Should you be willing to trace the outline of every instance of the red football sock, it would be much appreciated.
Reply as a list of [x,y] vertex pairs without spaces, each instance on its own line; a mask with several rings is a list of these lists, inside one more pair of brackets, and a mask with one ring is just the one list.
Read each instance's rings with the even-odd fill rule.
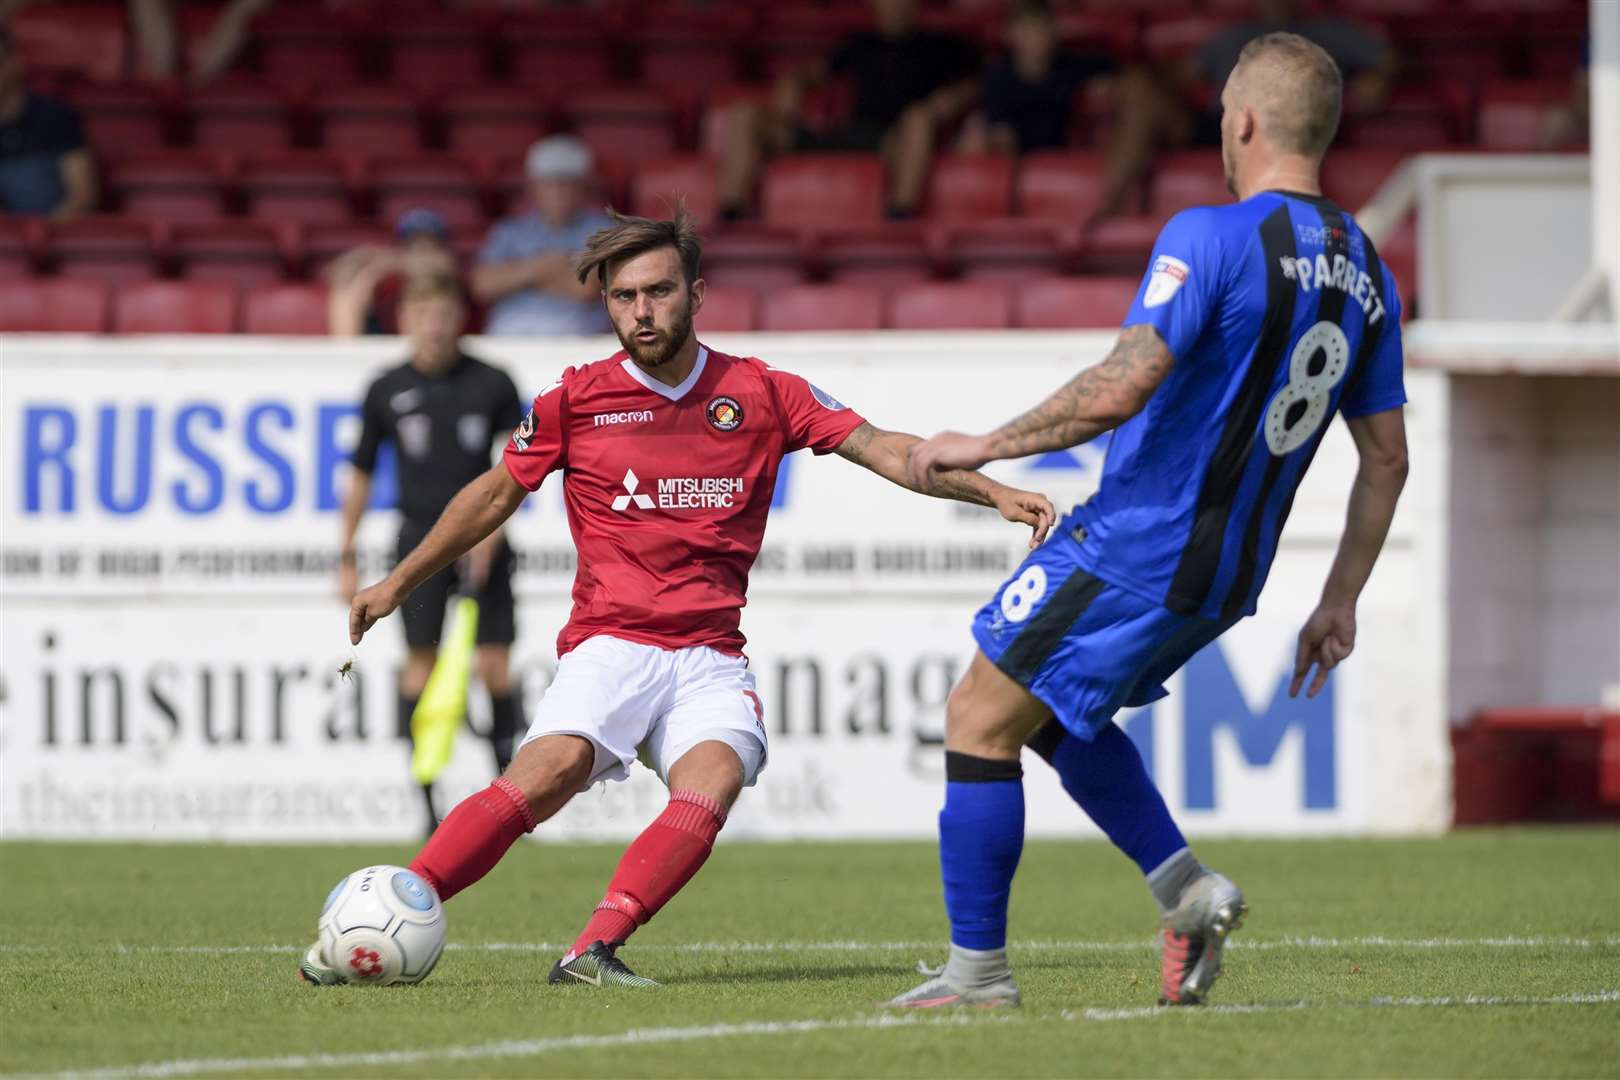
[[694,791],[672,791],[668,806],[652,824],[630,844],[618,865],[607,892],[570,952],[577,956],[598,939],[613,947],[623,943],[639,925],[644,924],[678,893],[710,856],[714,841],[725,821],[725,812],[715,800]]
[[527,799],[513,783],[502,777],[487,788],[467,798],[456,806],[432,835],[409,867],[432,885],[443,902],[488,874],[519,836],[535,829],[537,822]]

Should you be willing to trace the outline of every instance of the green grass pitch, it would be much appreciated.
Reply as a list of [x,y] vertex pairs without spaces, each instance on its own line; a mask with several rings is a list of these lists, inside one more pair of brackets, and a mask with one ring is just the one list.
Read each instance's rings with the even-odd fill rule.
[[432,976],[418,987],[312,989],[296,981],[295,962],[330,883],[361,864],[408,861],[406,848],[0,844],[5,903],[0,925],[0,1074],[94,1070],[95,1077],[224,1075],[788,1077],[1097,1076],[1620,1076],[1620,833],[1611,828],[1485,831],[1414,841],[1209,842],[1199,853],[1245,886],[1253,910],[1208,1009],[1157,1010],[1152,904],[1133,867],[1102,843],[1030,843],[1013,893],[1012,956],[1026,999],[1021,1010],[893,1017],[872,1006],[916,982],[915,961],[941,959],[946,932],[931,844],[722,844],[705,870],[622,954],[635,969],[667,983],[652,992],[546,986],[545,971],[601,894],[618,848],[526,844],[448,908],[451,947]]

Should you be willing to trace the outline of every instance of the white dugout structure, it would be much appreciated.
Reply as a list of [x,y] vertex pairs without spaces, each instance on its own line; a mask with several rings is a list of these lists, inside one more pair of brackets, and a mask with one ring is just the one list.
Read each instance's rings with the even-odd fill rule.
[[[388,623],[354,651],[333,589],[343,460],[357,432],[356,400],[368,374],[399,355],[394,341],[0,336],[0,837],[409,841],[419,825],[406,744],[394,736],[393,680],[404,646]],[[1171,680],[1171,698],[1121,717],[1179,817],[1194,835],[1422,834],[1446,829],[1452,816],[1450,726],[1485,706],[1620,706],[1620,127],[1620,4],[1594,3],[1594,150],[1590,157],[1415,159],[1360,217],[1373,233],[1417,205],[1424,318],[1406,326],[1412,476],[1385,553],[1362,604],[1358,650],[1315,702],[1285,696],[1295,637],[1331,561],[1355,464],[1351,441],[1337,422],[1299,494],[1258,616],[1240,625]],[[940,797],[943,700],[972,651],[970,616],[1021,558],[1024,537],[987,511],[911,496],[844,462],[796,454],[785,466],[743,624],[766,706],[772,757],[758,787],[746,792],[725,835],[764,839],[932,836]],[[1113,333],[713,335],[712,344],[802,373],[884,426],[922,432],[999,423],[1108,350]],[[520,554],[518,665],[531,703],[549,681],[574,563],[555,476],[516,518],[510,535]],[[654,815],[663,793],[649,770],[583,795],[537,834],[543,841],[630,837]],[[471,346],[533,389],[565,366],[607,354],[609,342],[481,340]],[[1104,446],[994,467],[1001,479],[1048,491],[1065,509],[1095,488]],[[1080,836],[1095,832],[1038,760],[1027,765],[1031,835]],[[488,782],[488,746],[465,734],[443,783],[454,798]],[[376,512],[362,530],[362,570],[377,576],[392,545],[392,513]]]

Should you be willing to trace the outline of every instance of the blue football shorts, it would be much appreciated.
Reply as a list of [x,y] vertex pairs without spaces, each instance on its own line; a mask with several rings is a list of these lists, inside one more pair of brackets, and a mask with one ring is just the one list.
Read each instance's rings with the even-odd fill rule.
[[1043,702],[1068,731],[1088,741],[1122,708],[1146,705],[1167,695],[1162,682],[1236,622],[1178,614],[1157,602],[1108,583],[1079,566],[1080,544],[1065,530],[1031,554],[974,618],[973,634],[981,650],[997,667]]

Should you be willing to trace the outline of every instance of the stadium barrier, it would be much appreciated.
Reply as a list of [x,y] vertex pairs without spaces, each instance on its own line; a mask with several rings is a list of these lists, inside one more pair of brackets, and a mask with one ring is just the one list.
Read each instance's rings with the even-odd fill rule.
[[[404,841],[420,822],[405,743],[395,736],[393,680],[404,648],[392,621],[353,650],[333,587],[345,453],[358,432],[357,398],[371,372],[398,359],[398,342],[235,338],[0,338],[4,377],[0,448],[4,596],[0,707],[0,834],[9,837]],[[1339,535],[1355,454],[1342,424],[1334,424],[1299,495],[1260,611],[1170,681],[1170,698],[1121,717],[1190,833],[1292,835],[1434,832],[1450,823],[1446,615],[1447,375],[1409,372],[1413,475],[1383,559],[1361,606],[1358,652],[1314,702],[1285,694],[1298,625],[1312,607]],[[850,464],[798,454],[785,462],[744,622],[771,737],[770,767],[734,813],[728,837],[768,838],[931,837],[940,800],[943,701],[972,651],[968,620],[1021,558],[1025,535],[988,511],[906,494]],[[713,345],[802,373],[882,426],[914,431],[983,428],[1018,412],[1107,350],[1113,333],[713,335]],[[513,521],[521,635],[514,655],[531,703],[546,685],[575,567],[555,476]],[[631,782],[585,793],[538,834],[550,840],[632,836],[663,802],[657,779],[639,768]],[[482,340],[471,351],[507,365],[525,394],[547,384],[564,365],[605,354],[606,342]],[[1044,490],[1065,509],[1095,488],[1105,447],[992,466],[1005,481]],[[1032,835],[1094,835],[1042,762],[1028,760],[1029,824]],[[488,746],[464,734],[444,783],[454,798],[488,782]],[[361,530],[361,573],[370,581],[388,564],[394,515],[375,512]],[[387,464],[374,485],[380,505],[392,497]]]

